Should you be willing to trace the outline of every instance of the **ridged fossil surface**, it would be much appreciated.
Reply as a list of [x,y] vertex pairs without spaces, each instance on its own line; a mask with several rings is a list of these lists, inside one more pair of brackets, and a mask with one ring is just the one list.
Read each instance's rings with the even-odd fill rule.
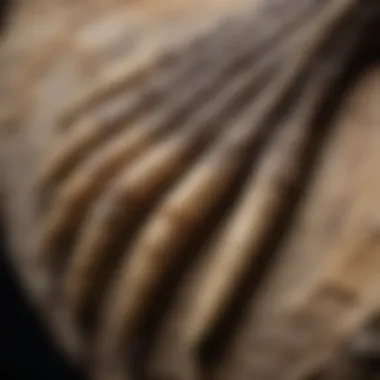
[[380,327],[374,321],[380,307],[380,71],[377,66],[380,43],[380,3],[376,0],[303,0],[173,1],[95,1],[15,1],[1,43],[1,194],[12,259],[19,276],[63,350],[88,371],[94,380],[206,380],[244,380],[375,379],[379,374],[374,366],[362,365],[369,354],[379,361]]

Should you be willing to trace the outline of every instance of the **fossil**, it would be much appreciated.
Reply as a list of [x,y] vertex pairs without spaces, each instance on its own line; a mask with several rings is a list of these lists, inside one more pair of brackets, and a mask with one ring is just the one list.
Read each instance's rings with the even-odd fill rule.
[[83,0],[75,2],[52,0],[18,1],[11,8],[1,39],[0,117],[1,147],[1,201],[10,249],[9,257],[28,298],[33,301],[51,335],[68,357],[85,369],[92,380],[166,379],[175,380],[268,380],[353,379],[365,377],[379,377],[380,341],[378,324],[371,322],[380,312],[380,55],[380,4],[378,0],[314,0],[162,1]]

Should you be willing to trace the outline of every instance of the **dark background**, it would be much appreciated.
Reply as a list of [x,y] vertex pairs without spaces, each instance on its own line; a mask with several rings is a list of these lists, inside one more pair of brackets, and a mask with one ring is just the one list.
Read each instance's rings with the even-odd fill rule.
[[[49,338],[45,333],[36,316],[32,307],[25,301],[23,294],[17,286],[17,280],[12,272],[12,269],[6,259],[6,238],[0,216],[0,379],[7,380],[82,380],[68,365],[59,354],[58,350],[50,344]],[[0,38],[6,26],[7,12],[11,4],[11,0],[0,0]]]
[[13,274],[12,269],[6,259],[5,254],[6,246],[3,232],[0,238],[1,245],[0,248],[0,378],[6,380],[42,380],[46,379],[57,380],[82,380],[70,367],[59,354],[58,350],[50,344],[49,338],[40,324],[35,314],[33,309],[24,299]]

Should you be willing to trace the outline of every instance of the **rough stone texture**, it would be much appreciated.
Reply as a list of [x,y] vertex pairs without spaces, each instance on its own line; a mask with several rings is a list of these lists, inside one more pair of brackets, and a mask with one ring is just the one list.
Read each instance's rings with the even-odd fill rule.
[[[92,379],[249,380],[287,380],[376,378],[378,367],[372,365],[380,356],[378,329],[366,327],[380,308],[380,71],[378,66],[380,7],[379,1],[319,0],[160,1],[19,1],[15,3],[1,44],[0,114],[1,130],[1,195],[11,249],[11,259],[28,293],[65,353],[86,368]],[[376,340],[362,345],[368,334]]]

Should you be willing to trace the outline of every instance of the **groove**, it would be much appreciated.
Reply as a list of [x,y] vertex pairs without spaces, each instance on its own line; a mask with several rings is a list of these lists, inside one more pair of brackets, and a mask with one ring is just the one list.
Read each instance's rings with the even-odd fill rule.
[[[78,192],[76,190],[75,181],[83,184],[84,173],[79,172],[77,176],[63,188],[61,197],[62,201],[56,205],[46,219],[43,231],[41,247],[42,257],[45,261],[52,253],[56,257],[63,257],[66,251],[70,249],[70,236],[78,227],[81,221],[75,216],[81,208],[78,208]],[[212,74],[205,72],[198,79],[200,80],[194,83],[191,88],[183,88],[181,93],[173,93],[174,101],[169,115],[167,110],[162,109],[158,116],[154,115],[154,119],[157,119],[156,124],[156,129],[169,129],[173,126],[182,122],[192,113],[193,109],[202,101],[206,101],[209,96],[214,93],[218,87],[220,79],[227,73],[233,76],[236,70],[242,69],[237,59],[227,59],[227,61],[222,61]],[[82,202],[82,213],[85,212],[84,208],[91,200],[91,195],[87,192],[95,190],[94,197],[98,194],[92,181],[83,188],[82,194],[79,193],[79,202]],[[94,180],[98,179],[97,169],[92,176]],[[62,267],[62,263],[58,260],[56,267]],[[197,93],[205,87],[201,96]],[[245,57],[241,63],[246,64]],[[256,57],[255,53],[251,59]],[[265,60],[269,58],[264,55]],[[77,202],[76,204],[71,204],[71,202]]]
[[[103,187],[103,183],[109,179],[113,174],[114,170],[107,171],[108,167],[104,162],[104,158],[96,156],[95,159],[101,169],[105,169],[103,173],[99,171],[98,166],[90,162],[90,168],[84,166],[83,170],[79,170],[74,177],[70,178],[58,198],[58,202],[47,216],[44,224],[42,240],[42,256],[49,255],[51,251],[57,256],[63,255],[59,252],[61,246],[65,252],[70,248],[71,239],[70,236],[75,232],[82,220],[77,216],[83,214],[88,204],[96,197]],[[184,127],[180,124],[184,121],[191,115],[193,108],[199,103],[207,100],[207,96],[211,96],[215,89],[214,88],[218,83],[219,72],[213,76],[206,79],[212,86],[202,93],[206,98],[200,98],[196,96],[204,84],[202,76],[200,81],[195,83],[191,89],[187,88],[183,88],[181,93],[173,94],[173,100],[174,104],[169,111],[163,109],[158,114],[154,114],[150,124],[146,127],[151,130],[152,140],[156,140],[162,134],[174,128]],[[122,154],[121,160],[116,157],[115,170],[119,169],[118,163],[126,165],[125,158]],[[130,134],[128,130],[124,139],[127,145],[130,143]],[[137,132],[141,131],[141,126],[136,125]],[[115,152],[110,148],[111,154]],[[114,143],[119,145],[119,140]],[[61,262],[57,264],[61,267]]]
[[[184,134],[180,132],[179,138],[187,142],[186,150],[190,149],[191,153],[187,161],[187,166],[208,147],[216,133],[220,133],[229,126],[228,121],[233,118],[253,95],[271,78],[273,69],[269,67],[266,72],[254,74],[252,80],[244,75],[232,84],[229,91],[225,91],[214,99],[192,118],[189,119],[189,125]],[[84,251],[80,246],[73,256],[79,265],[83,265],[83,257],[87,257],[87,268],[91,268],[82,273],[83,269],[73,278],[69,272],[68,284],[79,285],[81,278],[86,279],[87,286],[94,294],[99,295],[100,288],[104,288],[104,281],[108,276],[102,275],[103,281],[97,278],[88,283],[90,276],[96,273],[96,267],[104,271],[105,259],[109,262],[111,268],[115,268],[114,257],[120,256],[120,250],[134,233],[128,233],[127,237],[124,232],[130,229],[131,218],[138,211],[128,211],[126,217],[130,222],[120,220],[112,222],[112,231],[108,232],[109,237],[105,237],[104,233],[109,225],[108,218],[99,217],[91,220],[91,224],[97,227],[93,230],[89,227],[88,232],[85,236],[91,236],[88,244],[84,236],[85,246]],[[120,215],[120,209],[135,210],[134,204],[139,205],[138,209],[144,204],[143,208],[150,209],[156,201],[171,183],[168,182],[163,191],[159,190],[151,199],[153,194],[144,195],[144,200],[137,200],[133,197],[121,196],[125,201],[115,200],[111,196],[109,203],[118,205],[110,207]],[[90,298],[87,290],[81,297],[80,304],[84,307],[85,300]],[[123,179],[117,182],[116,187],[120,186],[119,182],[126,181]],[[99,257],[99,263],[94,267],[96,263],[96,257]],[[143,176],[148,177],[145,171]],[[109,193],[113,191],[111,186]],[[93,310],[89,313],[93,315]],[[235,92],[231,89],[235,88]]]
[[[297,80],[295,85],[293,85],[294,88],[290,92],[294,91],[292,95],[287,91],[279,97],[280,101],[278,106],[271,108],[272,114],[270,118],[264,122],[264,129],[275,129],[279,128],[278,123],[286,114],[289,110],[289,104],[293,103],[297,98],[300,98],[300,94],[297,94],[297,91],[301,91],[305,82],[307,83],[306,79],[308,79],[310,73],[306,68],[304,74],[298,81],[298,88],[297,85]],[[173,338],[170,334],[166,334],[164,329],[163,338],[164,343],[166,340],[165,336],[169,336]],[[179,298],[186,299],[188,295],[181,294]],[[176,352],[175,348],[171,354],[178,354],[178,349]],[[312,61],[313,57],[310,57],[311,62]],[[310,65],[307,65],[307,68],[310,68]],[[308,55],[305,56],[309,59]],[[176,361],[174,359],[174,364]],[[175,376],[174,374],[170,376]],[[291,64],[288,65],[291,66]],[[306,126],[303,127],[306,128]]]
[[[244,311],[253,298],[262,281],[267,275],[286,234],[292,226],[302,200],[315,172],[318,158],[326,140],[332,131],[332,122],[341,103],[343,96],[352,85],[361,69],[357,64],[358,56],[352,57],[348,53],[348,58],[341,63],[347,62],[343,68],[342,72],[332,79],[319,106],[315,107],[315,114],[311,122],[312,135],[304,149],[304,158],[301,162],[302,166],[298,183],[294,188],[289,189],[288,204],[282,211],[278,221],[267,235],[260,250],[260,259],[255,268],[248,268],[244,279],[235,293],[236,297],[231,303],[226,314],[221,317],[218,323],[205,339],[199,348],[199,359],[207,379],[222,360],[234,336],[242,321]],[[336,51],[336,40],[345,35],[344,28],[352,29],[354,24],[350,23],[353,17],[352,12],[340,23],[329,42],[322,50],[323,54],[331,54],[331,51]],[[308,70],[313,69],[313,65],[303,73],[303,78],[314,77]],[[356,41],[351,48],[353,52],[356,44],[361,45]]]
[[[256,154],[264,144],[266,137],[271,134],[271,129],[260,126],[258,131],[256,133],[256,129],[252,130],[247,129],[248,125],[252,125],[256,124],[252,120],[252,118],[262,118],[261,112],[265,113],[271,111],[271,101],[273,101],[272,91],[268,91],[266,98],[262,97],[258,105],[253,108],[249,107],[246,115],[238,117],[238,121],[243,122],[239,127],[241,132],[246,131],[240,136],[237,141],[244,142],[240,149],[244,146],[248,153],[250,144],[252,149],[252,154]],[[229,142],[226,146],[234,146],[236,137],[236,133],[234,129],[229,135],[225,136],[222,141],[226,143]],[[286,83],[289,77],[289,73],[285,73],[282,80]],[[155,300],[157,296],[149,297],[149,300]],[[278,90],[279,84],[280,83],[276,83],[275,85]],[[128,279],[128,274],[123,277]],[[170,264],[175,266],[176,266],[175,262]],[[146,315],[152,315],[149,311]],[[144,317],[140,314],[139,319]],[[166,295],[168,299],[170,295]],[[277,95],[274,95],[275,100]],[[169,290],[172,287],[168,286]],[[295,70],[294,68],[292,65],[292,69]],[[264,112],[261,108],[264,108]],[[183,258],[179,258],[180,261]],[[179,270],[178,273],[182,273]],[[152,313],[155,315],[157,313]],[[161,297],[158,298],[162,299]]]
[[[259,33],[257,38],[252,41],[251,36],[253,30],[248,26],[237,26],[239,31],[233,36],[232,41],[227,40],[226,46],[231,50],[231,54],[222,54],[221,62],[217,63],[228,73],[233,74],[243,64],[248,60],[247,64],[259,57],[264,55],[272,49],[285,41],[289,34],[299,27],[309,13],[306,14],[299,18],[292,19],[276,32],[271,31],[266,38]],[[74,137],[69,139],[60,149],[56,158],[52,159],[47,168],[42,171],[39,188],[43,188],[51,186],[69,173],[73,166],[79,162],[87,152],[94,148],[106,137],[105,133],[108,133],[115,128],[106,127],[102,128],[102,123],[98,124],[90,119],[90,124],[87,130],[81,131],[82,127],[78,126],[79,132],[79,139]],[[142,100],[138,99],[135,105],[132,102],[131,110],[127,110],[118,122],[114,120],[111,124],[116,125],[116,130],[120,127],[127,121],[131,121],[145,109],[151,102],[148,101],[149,97],[154,100],[156,97],[153,89],[153,95],[148,96],[143,92]],[[185,73],[185,79],[193,80],[192,76]],[[189,59],[193,68],[194,56]],[[215,65],[211,65],[212,74],[216,69]],[[175,79],[172,84],[177,88],[178,84]],[[45,191],[42,199],[48,198]],[[169,85],[166,91],[171,91],[171,85]],[[242,38],[243,43],[239,39],[236,41],[237,36]],[[151,87],[148,87],[147,93],[149,93]],[[253,27],[258,27],[254,22]],[[244,30],[242,36],[240,30]],[[144,98],[147,102],[144,106]],[[199,56],[198,52],[194,57]],[[195,65],[195,70],[198,66],[199,65]],[[85,123],[88,123],[85,118]]]
[[[104,253],[110,251],[110,246],[108,245],[107,244],[105,248],[101,243],[99,247],[99,242],[97,239],[93,244],[89,244],[93,247],[91,249],[87,249],[88,254],[87,255],[90,260],[90,255],[92,261],[94,256],[94,251],[99,250],[100,246]],[[99,217],[104,220],[102,221],[106,224],[102,227],[98,227],[96,232],[92,232],[92,235],[96,238],[99,236],[104,236],[101,234],[105,231],[102,230],[107,230],[107,225],[109,225],[108,218],[109,217]],[[124,231],[125,229],[125,225],[119,221],[118,222],[114,221],[112,229],[112,233],[115,233],[115,229],[118,224],[121,228],[122,226]],[[115,202],[116,201],[112,202],[119,206],[111,207],[111,208],[119,213],[120,204],[119,201]],[[91,274],[87,271],[85,276],[82,272],[82,274],[77,276],[77,281],[80,277],[87,278]],[[219,103],[219,108],[224,108],[223,104],[223,102],[221,106],[218,101],[218,97],[214,100],[214,104],[218,105]],[[71,284],[75,284],[78,282],[73,280],[72,278],[71,281],[67,281],[73,283]],[[228,93],[227,94],[227,101],[230,97],[234,97]],[[223,117],[223,113],[222,115],[219,115],[219,120],[221,121]],[[93,262],[91,262],[91,268],[94,269],[93,264]],[[237,86],[237,89],[241,91],[240,86]],[[225,94],[222,93],[222,94],[221,98],[225,97]],[[81,254],[79,253],[74,255],[74,258],[75,257]],[[246,97],[251,94],[247,92]],[[194,122],[191,118],[189,122]],[[257,76],[256,73],[253,77],[255,78]],[[190,133],[194,132],[191,130],[189,130]],[[244,90],[242,94],[244,97]],[[197,120],[197,117],[195,117],[195,120]],[[242,79],[244,80],[244,76]],[[238,96],[238,100],[239,102],[239,98]],[[248,100],[247,98],[246,101]],[[217,110],[216,113],[217,115]]]

